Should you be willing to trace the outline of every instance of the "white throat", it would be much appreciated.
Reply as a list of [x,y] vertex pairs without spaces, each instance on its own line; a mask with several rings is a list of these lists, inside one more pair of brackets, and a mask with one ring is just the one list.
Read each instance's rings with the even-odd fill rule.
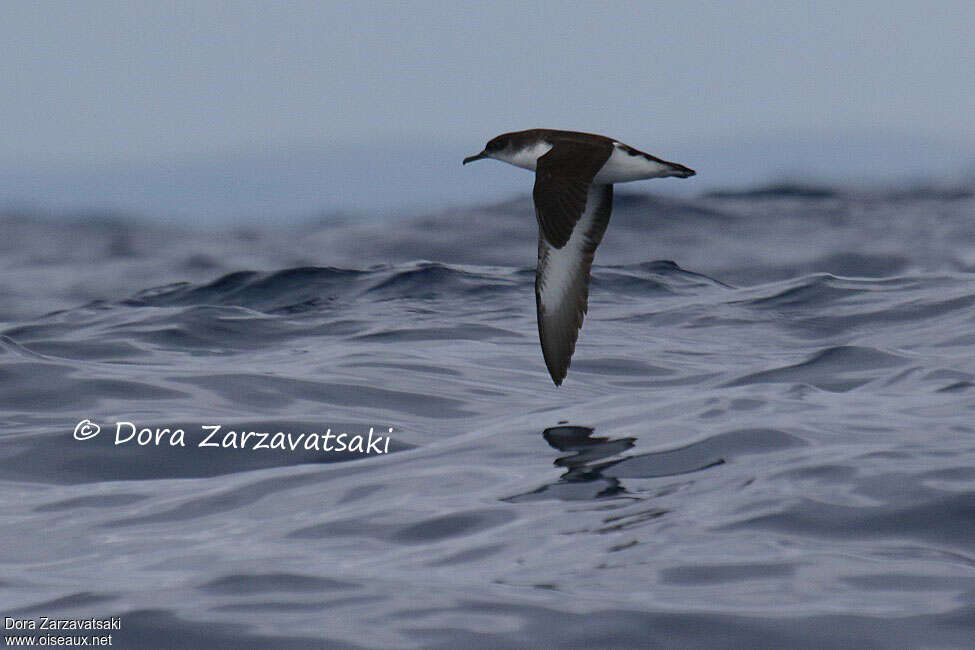
[[526,169],[534,171],[536,168],[537,159],[546,154],[554,146],[544,141],[538,141],[536,144],[516,151],[512,151],[506,150],[493,155],[495,159]]

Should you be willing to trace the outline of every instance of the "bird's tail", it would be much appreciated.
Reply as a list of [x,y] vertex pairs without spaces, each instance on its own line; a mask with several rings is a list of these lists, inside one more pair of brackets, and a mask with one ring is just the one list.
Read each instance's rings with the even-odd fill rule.
[[672,177],[687,178],[695,175],[696,171],[680,164],[667,161],[663,161],[669,168],[669,172],[665,176]]

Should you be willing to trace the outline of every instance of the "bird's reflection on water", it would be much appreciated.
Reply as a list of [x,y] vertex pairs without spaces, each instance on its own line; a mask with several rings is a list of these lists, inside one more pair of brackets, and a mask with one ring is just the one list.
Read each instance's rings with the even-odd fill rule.
[[678,475],[703,470],[725,462],[709,439],[671,450],[641,454],[613,459],[633,447],[637,439],[633,437],[611,438],[593,436],[594,428],[565,424],[545,429],[542,434],[548,444],[559,451],[572,453],[555,459],[554,464],[567,470],[557,482],[542,486],[531,492],[511,497],[505,500],[515,502],[542,499],[582,500],[619,495],[627,492],[623,479],[643,479]]

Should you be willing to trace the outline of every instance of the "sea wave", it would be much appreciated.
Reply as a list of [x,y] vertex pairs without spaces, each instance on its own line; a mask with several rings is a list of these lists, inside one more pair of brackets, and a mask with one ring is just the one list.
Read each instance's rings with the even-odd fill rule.
[[[780,192],[778,196],[715,196],[684,200],[623,197],[594,266],[590,306],[565,385],[552,387],[538,347],[534,292],[535,227],[529,201],[452,211],[398,224],[350,223],[227,233],[220,237],[120,223],[62,225],[15,219],[0,282],[0,471],[7,497],[0,519],[8,616],[122,616],[121,642],[153,648],[175,640],[189,647],[423,647],[712,646],[716,637],[741,647],[964,646],[973,633],[975,463],[975,284],[970,197],[871,197]],[[301,434],[389,432],[389,453],[197,445],[213,424],[233,431]],[[156,432],[184,430],[187,445],[116,443],[118,421]],[[71,435],[80,424],[101,426],[91,439]]]

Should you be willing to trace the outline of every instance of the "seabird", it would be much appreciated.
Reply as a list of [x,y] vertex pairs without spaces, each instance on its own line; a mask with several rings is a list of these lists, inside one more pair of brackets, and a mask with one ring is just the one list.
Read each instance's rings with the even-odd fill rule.
[[594,134],[546,129],[533,129],[499,135],[488,142],[482,152],[464,159],[463,164],[486,158],[491,158],[537,172],[533,193],[538,225],[538,261],[535,285],[538,329],[544,360],[555,385],[561,385],[566,375],[587,308],[591,268],[595,251],[603,236],[610,218],[614,183],[665,177],[686,178],[695,175],[695,171],[682,165],[663,160],[608,137]]

